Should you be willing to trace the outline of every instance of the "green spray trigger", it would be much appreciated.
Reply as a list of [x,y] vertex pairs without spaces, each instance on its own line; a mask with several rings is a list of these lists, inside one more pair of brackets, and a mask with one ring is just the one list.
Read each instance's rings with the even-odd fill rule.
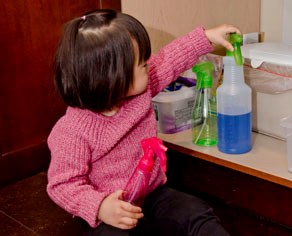
[[201,88],[211,88],[212,86],[213,76],[214,66],[211,62],[207,61],[196,64],[196,65],[193,66],[192,70],[197,76],[196,89],[198,90]]
[[241,51],[241,45],[243,41],[242,35],[237,33],[231,33],[229,36],[229,41],[232,45],[234,49],[234,51],[232,52],[228,50],[227,51],[226,55],[229,56],[234,56],[235,61],[237,65],[242,65],[243,63],[243,61]]

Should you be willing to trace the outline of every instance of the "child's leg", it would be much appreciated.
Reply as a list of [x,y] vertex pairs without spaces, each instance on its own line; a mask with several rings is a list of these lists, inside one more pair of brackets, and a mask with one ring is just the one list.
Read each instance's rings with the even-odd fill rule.
[[109,225],[102,223],[99,227],[95,228],[91,228],[84,220],[80,219],[81,224],[82,228],[83,236],[156,236],[155,231],[145,217],[144,219],[139,220],[138,226],[130,230],[125,230],[119,229]]
[[212,208],[200,199],[194,196],[163,186],[159,188],[147,196],[143,209],[144,215],[149,218],[155,223],[155,227],[159,230],[160,235],[175,236],[187,236],[191,235],[210,236],[225,236],[229,235],[221,225],[218,219],[214,214]]
[[80,219],[81,224],[82,228],[82,236],[114,236],[112,235],[121,236],[130,236],[129,232],[126,230],[122,230],[103,223],[101,224],[96,228],[92,228],[82,219]]

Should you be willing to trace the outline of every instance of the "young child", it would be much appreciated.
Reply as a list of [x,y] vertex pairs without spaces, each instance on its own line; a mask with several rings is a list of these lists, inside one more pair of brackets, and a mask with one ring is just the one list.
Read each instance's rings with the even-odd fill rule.
[[[147,235],[204,235],[228,235],[209,206],[198,198],[166,187],[166,177],[156,159],[150,180],[148,193],[143,206],[135,206],[121,199],[122,191],[143,153],[140,143],[143,139],[156,136],[157,132],[154,111],[152,110],[151,99],[179,76],[184,71],[192,67],[197,61],[199,56],[210,52],[213,48],[212,44],[220,44],[233,51],[232,47],[225,39],[226,34],[233,32],[241,33],[235,26],[224,25],[208,30],[199,27],[161,49],[156,56],[151,56],[151,49],[148,34],[139,21],[129,15],[109,10],[99,10],[69,21],[66,27],[56,55],[55,68],[55,79],[56,85],[64,101],[68,106],[66,113],[54,126],[48,138],[48,143],[51,153],[51,162],[49,167],[47,191],[53,201],[68,212],[83,219],[85,223],[84,235],[141,235],[140,231]],[[153,229],[153,233],[146,233],[149,228]]]

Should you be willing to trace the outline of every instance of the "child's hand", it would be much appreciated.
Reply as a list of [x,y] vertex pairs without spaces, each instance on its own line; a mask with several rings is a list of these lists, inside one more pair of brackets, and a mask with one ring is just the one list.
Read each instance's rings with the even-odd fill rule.
[[129,203],[122,200],[121,201],[122,190],[119,190],[115,192],[106,197],[102,202],[100,206],[98,217],[98,219],[109,225],[122,229],[130,229],[136,226],[138,222],[138,218],[139,219],[143,217],[142,209]]
[[217,27],[210,29],[205,30],[205,33],[210,42],[216,45],[221,45],[231,51],[233,51],[233,47],[226,39],[226,35],[229,33],[241,33],[237,27],[230,25],[224,24]]

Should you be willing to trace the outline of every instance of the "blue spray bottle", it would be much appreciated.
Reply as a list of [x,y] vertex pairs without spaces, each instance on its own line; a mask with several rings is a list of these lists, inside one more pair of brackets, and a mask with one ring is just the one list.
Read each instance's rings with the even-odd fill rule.
[[229,40],[232,44],[234,48],[234,52],[227,52],[227,56],[223,57],[224,72],[223,77],[223,83],[218,87],[216,92],[217,102],[217,116],[218,138],[218,142],[217,144],[219,151],[229,154],[242,154],[250,151],[252,147],[251,140],[252,133],[251,116],[251,88],[245,83],[242,59],[240,45],[242,41],[242,36],[238,34],[231,34]]

